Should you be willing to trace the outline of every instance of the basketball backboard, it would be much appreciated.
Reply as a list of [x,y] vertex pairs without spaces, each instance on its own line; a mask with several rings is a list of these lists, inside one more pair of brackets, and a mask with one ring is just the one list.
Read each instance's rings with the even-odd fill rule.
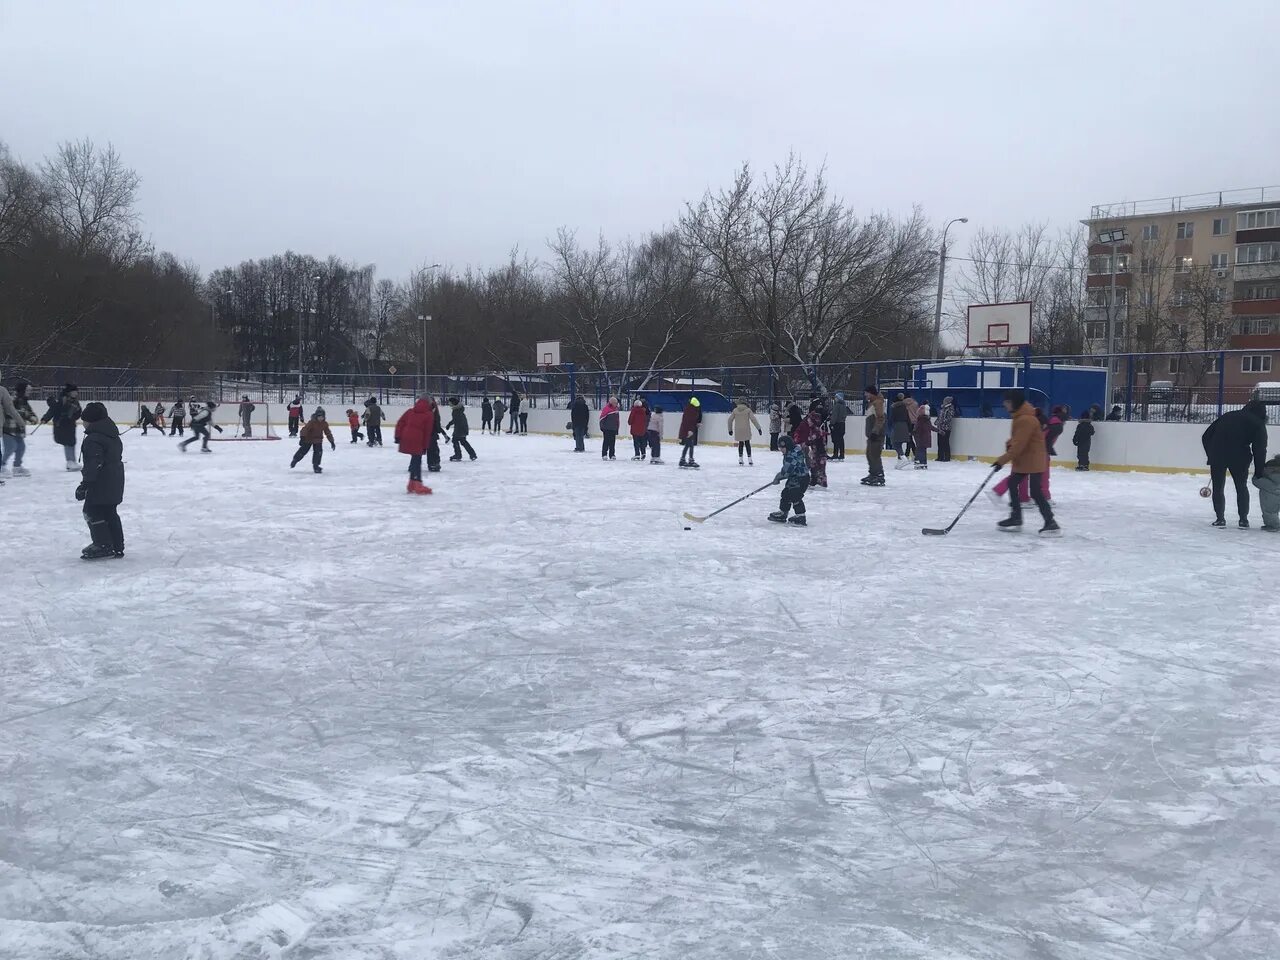
[[561,366],[561,343],[558,339],[551,341],[540,341],[536,343],[535,352],[535,364],[539,367],[556,367]]
[[1032,301],[1019,301],[1002,303],[969,305],[967,318],[968,328],[966,348],[995,347],[1017,347],[1029,345],[1031,340],[1031,323]]

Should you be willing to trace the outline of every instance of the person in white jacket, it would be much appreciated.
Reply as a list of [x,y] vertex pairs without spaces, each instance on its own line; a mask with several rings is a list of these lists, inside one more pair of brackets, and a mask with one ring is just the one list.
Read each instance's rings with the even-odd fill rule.
[[744,400],[738,400],[729,416],[729,435],[737,439],[738,454],[740,466],[744,463],[743,456],[745,451],[747,465],[753,465],[750,435],[750,430],[753,426],[759,435],[763,436],[763,431],[759,422]]
[[664,418],[662,406],[655,406],[649,418],[646,436],[650,449],[650,464],[661,464],[661,443]]

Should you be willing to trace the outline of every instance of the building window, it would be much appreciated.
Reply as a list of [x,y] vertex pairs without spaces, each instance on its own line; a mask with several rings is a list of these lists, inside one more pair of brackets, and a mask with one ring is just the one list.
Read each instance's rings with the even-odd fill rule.
[[1158,239],[1158,224],[1149,224],[1142,227],[1141,236],[1144,241],[1153,241]]
[[1142,257],[1140,263],[1140,272],[1145,275],[1150,275],[1156,273],[1156,259],[1152,257]]
[[1097,341],[1106,340],[1106,321],[1091,321],[1086,324],[1086,335],[1088,339]]
[[1237,215],[1237,230],[1243,230],[1272,228],[1280,225],[1280,208],[1242,212]]
[[[1105,309],[1111,302],[1111,287],[1091,287],[1087,292],[1087,306]],[[1127,306],[1128,292],[1127,288],[1117,287],[1115,291],[1115,302],[1118,307]]]
[[1271,318],[1242,317],[1239,324],[1239,333],[1243,336],[1271,335],[1273,327],[1273,322]]
[[1140,375],[1144,375],[1148,373],[1148,359],[1145,357],[1139,357],[1134,360],[1134,372]]
[[1189,256],[1179,256],[1174,258],[1175,273],[1183,274],[1191,272],[1193,264],[1193,257]]
[[1214,269],[1226,269],[1229,265],[1229,253],[1213,253],[1210,258],[1210,266]]
[[1247,287],[1244,289],[1243,299],[1251,300],[1268,299],[1274,299],[1280,296],[1280,287],[1273,285],[1258,285]]
[[1223,236],[1229,234],[1229,222],[1227,218],[1215,218],[1213,221],[1213,228],[1212,232],[1214,236]]
[[1209,298],[1211,303],[1217,304],[1226,302],[1227,298],[1227,292],[1225,288],[1221,286],[1215,286],[1211,288]]
[[1194,234],[1194,222],[1190,221],[1185,221],[1176,223],[1176,238],[1180,240],[1188,239],[1192,239]]
[[1172,356],[1168,358],[1168,373],[1176,375],[1185,371],[1186,364],[1184,358],[1180,356]]
[[1191,305],[1192,301],[1192,296],[1189,290],[1183,289],[1176,289],[1171,295],[1169,303],[1173,307],[1187,307]]
[[1270,354],[1262,354],[1260,355],[1246,355],[1242,357],[1242,361],[1241,369],[1242,373],[1270,373],[1272,367]]
[[[1089,257],[1089,275],[1111,275],[1112,256],[1108,255],[1097,255]],[[1125,254],[1120,254],[1115,259],[1117,273],[1125,273],[1129,271],[1129,256]]]
[[1274,262],[1280,259],[1280,243],[1271,242],[1263,243],[1237,244],[1236,249],[1236,264],[1249,264]]

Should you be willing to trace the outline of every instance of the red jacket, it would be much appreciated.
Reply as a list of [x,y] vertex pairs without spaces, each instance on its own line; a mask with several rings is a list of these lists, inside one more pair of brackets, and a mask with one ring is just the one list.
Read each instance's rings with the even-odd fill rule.
[[397,422],[394,433],[395,440],[401,453],[412,455],[422,455],[426,453],[435,428],[434,415],[427,400],[423,398],[418,400],[412,408],[404,413]]
[[649,418],[647,412],[643,406],[633,406],[628,417],[628,422],[630,430],[630,434],[634,437],[646,436]]
[[683,440],[696,432],[700,419],[701,408],[690,403],[686,407],[683,412],[678,434],[678,439]]

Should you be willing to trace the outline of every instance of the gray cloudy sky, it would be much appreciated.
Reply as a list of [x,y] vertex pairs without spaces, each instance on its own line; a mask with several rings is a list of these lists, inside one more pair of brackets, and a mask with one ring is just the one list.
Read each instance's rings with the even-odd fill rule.
[[1280,2],[1243,0],[1209,6],[1177,0],[974,2],[589,2],[240,2],[0,0],[0,136],[20,158],[34,162],[65,138],[112,141],[143,178],[141,209],[155,244],[210,269],[287,249],[377,263],[382,275],[401,276],[421,263],[490,264],[518,246],[539,258],[558,225],[619,238],[669,223],[709,186],[725,184],[741,161],[770,166],[794,148],[811,164],[826,162],[834,188],[860,210],[906,211],[917,202],[938,222],[964,214],[972,227],[1043,219],[1064,224],[1087,214],[1090,203],[1280,183],[1280,125],[1275,106]]

